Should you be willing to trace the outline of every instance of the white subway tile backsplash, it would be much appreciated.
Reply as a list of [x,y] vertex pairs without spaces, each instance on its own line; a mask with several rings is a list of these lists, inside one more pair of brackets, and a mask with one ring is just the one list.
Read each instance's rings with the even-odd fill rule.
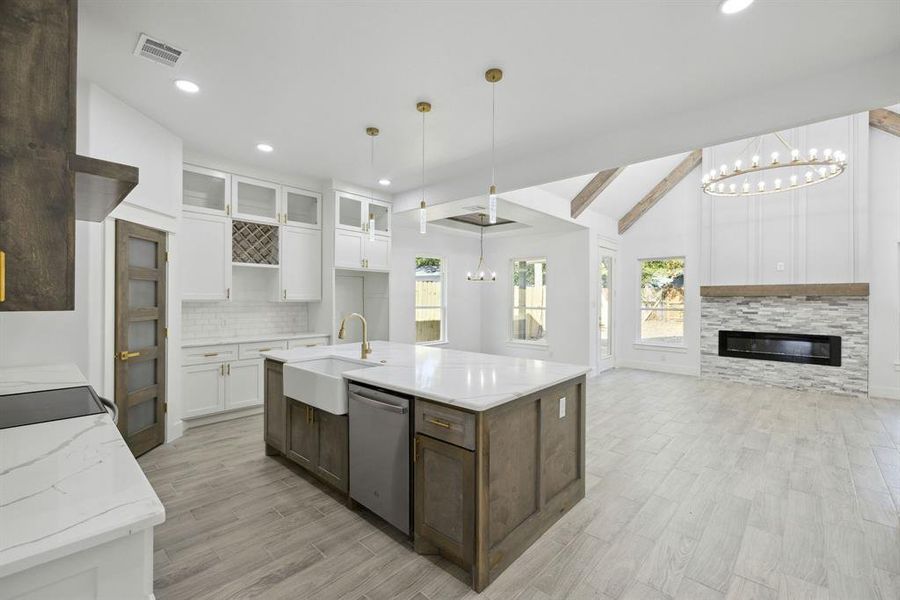
[[308,309],[305,303],[282,303],[249,300],[226,302],[182,302],[182,338],[186,341],[214,338],[225,338],[262,335],[275,335],[308,332]]

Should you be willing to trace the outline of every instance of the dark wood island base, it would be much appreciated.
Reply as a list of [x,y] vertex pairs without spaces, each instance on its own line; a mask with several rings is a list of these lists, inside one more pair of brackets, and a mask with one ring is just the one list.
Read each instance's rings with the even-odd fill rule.
[[418,398],[415,412],[414,549],[421,554],[440,554],[470,572],[474,591],[482,591],[552,525],[585,496],[585,377],[581,376],[481,412],[472,412]]

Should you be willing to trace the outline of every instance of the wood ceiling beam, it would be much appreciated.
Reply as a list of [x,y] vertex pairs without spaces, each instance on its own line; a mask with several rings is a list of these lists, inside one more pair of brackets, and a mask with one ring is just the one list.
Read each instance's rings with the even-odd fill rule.
[[869,111],[869,125],[893,135],[900,137],[900,114],[887,109],[877,109]]
[[620,219],[618,223],[618,234],[624,233],[647,212],[664,196],[698,166],[700,165],[702,158],[702,151],[698,149],[693,151],[684,159]]
[[571,218],[576,218],[585,211],[596,198],[624,169],[624,167],[619,167],[602,171],[595,175],[575,197],[571,202],[570,210]]

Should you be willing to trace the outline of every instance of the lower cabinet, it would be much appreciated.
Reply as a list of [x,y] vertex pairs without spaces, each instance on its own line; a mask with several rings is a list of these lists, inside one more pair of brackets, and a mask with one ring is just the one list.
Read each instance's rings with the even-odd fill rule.
[[287,398],[287,436],[284,454],[289,458],[341,492],[349,492],[349,425],[347,415],[336,415],[323,411],[291,398]]
[[185,366],[182,372],[182,394],[185,408],[183,417],[188,418],[203,416],[225,411],[261,405],[263,401],[263,364],[261,360],[251,360],[213,363]]
[[475,519],[475,452],[417,433],[415,440],[415,539],[417,547],[430,546],[440,551],[443,556],[467,569],[471,567],[473,562]]

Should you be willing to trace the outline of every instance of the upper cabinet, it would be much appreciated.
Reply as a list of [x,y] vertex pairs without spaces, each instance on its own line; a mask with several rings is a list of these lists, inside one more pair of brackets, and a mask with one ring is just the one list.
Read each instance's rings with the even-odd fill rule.
[[281,186],[268,182],[241,176],[232,175],[232,192],[233,216],[238,219],[277,224],[280,218],[280,206]]
[[286,186],[282,187],[281,219],[282,224],[321,229],[321,195],[316,193]]
[[335,195],[335,267],[345,269],[386,271],[390,269],[391,225],[391,209],[389,203],[350,193],[337,191]]
[[195,214],[185,214],[182,221],[180,248],[180,260],[182,295],[182,300],[209,301],[217,301],[230,300],[232,283],[232,223],[229,218],[222,216]]
[[187,211],[219,215],[229,215],[231,208],[231,175],[226,173],[192,165],[184,165],[183,172],[183,208]]

